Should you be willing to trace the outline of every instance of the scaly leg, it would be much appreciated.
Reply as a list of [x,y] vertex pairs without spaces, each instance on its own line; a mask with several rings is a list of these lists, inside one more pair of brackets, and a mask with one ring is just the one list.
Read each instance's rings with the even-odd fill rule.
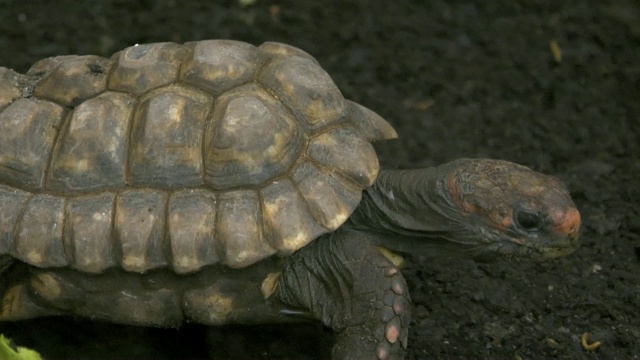
[[337,340],[332,353],[333,359],[401,359],[407,346],[408,327],[410,320],[410,301],[406,283],[397,267],[380,252],[362,233],[346,230],[339,231],[321,238],[292,255],[283,272],[278,286],[277,297],[287,305],[308,310],[325,324],[337,331]]

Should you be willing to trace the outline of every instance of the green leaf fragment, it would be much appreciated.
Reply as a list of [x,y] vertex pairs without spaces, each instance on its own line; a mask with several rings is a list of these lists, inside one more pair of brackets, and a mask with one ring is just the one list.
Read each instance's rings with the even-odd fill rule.
[[0,359],[7,360],[42,360],[42,357],[36,351],[23,347],[17,346],[8,338],[1,334],[0,335]]

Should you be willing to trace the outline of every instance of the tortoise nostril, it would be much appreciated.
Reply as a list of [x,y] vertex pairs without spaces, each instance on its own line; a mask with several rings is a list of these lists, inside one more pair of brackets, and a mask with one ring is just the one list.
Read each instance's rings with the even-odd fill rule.
[[524,230],[529,231],[533,231],[539,229],[541,219],[538,213],[524,210],[522,210],[517,212],[515,216],[516,224]]

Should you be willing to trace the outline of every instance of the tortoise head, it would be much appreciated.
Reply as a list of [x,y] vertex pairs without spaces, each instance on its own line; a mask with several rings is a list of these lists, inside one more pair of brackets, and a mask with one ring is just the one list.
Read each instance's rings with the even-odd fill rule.
[[565,185],[556,178],[538,173],[526,167],[505,161],[485,159],[460,159],[432,168],[408,170],[391,170],[381,172],[374,186],[366,191],[362,201],[347,225],[370,233],[377,243],[392,250],[429,256],[463,256],[485,261],[502,257],[513,258],[550,259],[568,255],[577,248],[580,223],[580,215],[573,202]]
[[498,254],[508,257],[548,259],[564,256],[571,253],[577,248],[580,223],[580,214],[573,202],[565,185],[556,178],[538,173],[526,167],[506,161],[483,159],[461,159],[439,166],[434,190],[443,198],[443,213],[458,226],[446,237],[457,243],[474,257],[482,259],[493,258]]

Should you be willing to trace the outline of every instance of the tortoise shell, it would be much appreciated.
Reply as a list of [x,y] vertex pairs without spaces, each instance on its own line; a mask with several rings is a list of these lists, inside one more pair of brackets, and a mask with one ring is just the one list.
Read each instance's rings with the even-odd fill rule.
[[360,201],[362,189],[372,185],[378,173],[378,161],[370,142],[397,136],[391,126],[375,113],[344,98],[327,73],[305,51],[283,44],[268,42],[257,47],[237,41],[211,40],[183,44],[163,43],[131,46],[108,59],[96,56],[62,56],[40,60],[24,75],[0,67],[0,252],[37,267],[69,267],[88,273],[100,273],[112,266],[139,273],[168,266],[178,273],[189,273],[211,264],[222,264],[239,269],[275,254],[287,255],[342,224]]

